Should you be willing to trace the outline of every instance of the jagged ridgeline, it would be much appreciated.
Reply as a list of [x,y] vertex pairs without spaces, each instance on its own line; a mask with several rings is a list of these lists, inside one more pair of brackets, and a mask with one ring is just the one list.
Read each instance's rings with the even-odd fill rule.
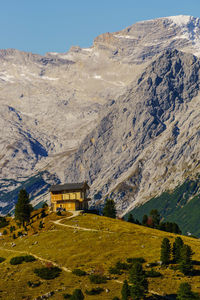
[[159,212],[163,222],[177,222],[182,231],[183,234],[191,234],[200,237],[199,219],[200,213],[200,175],[195,179],[191,180],[187,179],[184,183],[177,187],[172,191],[167,191],[161,194],[160,196],[153,198],[143,205],[135,208],[125,216],[126,219],[131,212],[135,219],[139,219],[141,222],[144,215],[149,214],[151,210],[156,208]]

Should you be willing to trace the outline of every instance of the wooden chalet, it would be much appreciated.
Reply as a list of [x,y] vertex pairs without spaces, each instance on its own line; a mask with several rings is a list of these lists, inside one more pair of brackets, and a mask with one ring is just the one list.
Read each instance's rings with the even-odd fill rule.
[[81,182],[83,183],[71,183],[59,185],[52,185],[50,189],[51,197],[51,201],[52,207],[54,212],[61,210],[73,210],[71,211],[80,210],[84,210],[88,209],[88,201],[90,200],[87,196],[89,188],[88,184],[85,182]]

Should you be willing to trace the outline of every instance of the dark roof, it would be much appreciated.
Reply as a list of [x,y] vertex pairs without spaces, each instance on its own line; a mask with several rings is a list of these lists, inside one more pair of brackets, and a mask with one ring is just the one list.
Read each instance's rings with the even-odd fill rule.
[[57,191],[70,190],[82,190],[84,188],[89,189],[89,187],[87,183],[88,182],[82,182],[80,183],[70,183],[58,185],[53,185],[50,187],[50,191],[53,192]]

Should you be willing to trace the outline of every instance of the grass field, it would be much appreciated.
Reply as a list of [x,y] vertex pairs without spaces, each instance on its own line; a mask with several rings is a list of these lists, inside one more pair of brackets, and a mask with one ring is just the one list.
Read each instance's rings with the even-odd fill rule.
[[[54,214],[51,214],[42,219],[44,228],[40,229],[38,227],[40,220],[35,216],[35,220],[30,228],[28,226],[28,235],[14,240],[9,235],[0,237],[0,256],[7,259],[1,263],[0,299],[32,299],[47,292],[54,291],[54,295],[49,299],[63,299],[63,293],[71,293],[76,288],[81,288],[84,293],[86,289],[94,287],[101,286],[105,290],[99,295],[91,296],[85,295],[85,299],[111,299],[115,296],[120,297],[120,293],[123,280],[129,276],[126,272],[121,275],[110,275],[108,271],[110,266],[112,266],[119,260],[125,262],[128,257],[142,257],[146,260],[144,267],[148,263],[160,260],[160,248],[161,242],[164,237],[168,237],[172,243],[177,235],[125,222],[91,214],[84,214],[72,219],[63,219],[62,223],[66,225],[96,229],[99,231],[84,231],[77,228],[70,228],[59,225],[55,225],[52,221],[61,218]],[[39,278],[34,274],[33,269],[47,263],[39,259],[34,262],[24,263],[20,265],[14,266],[9,263],[11,257],[29,253],[44,259],[51,261],[64,268],[71,270],[78,268],[85,270],[88,274],[94,272],[103,274],[111,278],[104,284],[91,284],[88,276],[79,277],[63,269],[60,276],[52,280],[43,280]],[[194,291],[200,292],[200,276],[189,277],[185,277],[179,272],[169,268],[155,267],[163,274],[163,278],[149,278],[149,290],[161,295],[168,294],[175,294],[181,281],[186,281],[191,284]],[[199,252],[200,240],[194,239],[182,236],[184,242],[190,245],[195,253],[194,259],[200,262],[200,254]],[[27,285],[28,281],[34,282],[41,281],[41,286],[33,288]],[[196,265],[195,268],[200,270],[200,266]],[[12,247],[13,242],[17,245]]]

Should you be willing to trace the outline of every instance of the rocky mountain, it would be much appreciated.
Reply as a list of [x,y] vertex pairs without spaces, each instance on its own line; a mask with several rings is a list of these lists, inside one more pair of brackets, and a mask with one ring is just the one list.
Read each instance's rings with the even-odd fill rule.
[[34,204],[48,199],[48,188],[51,183],[70,181],[88,180],[91,185],[91,193],[94,205],[102,205],[106,195],[113,197],[116,201],[119,213],[123,213],[131,209],[138,203],[148,201],[153,195],[157,195],[167,188],[170,189],[183,181],[185,177],[198,172],[199,162],[198,146],[199,136],[198,92],[199,84],[199,61],[196,56],[200,56],[200,19],[187,16],[176,16],[137,23],[119,32],[102,34],[94,40],[93,46],[89,48],[72,47],[68,53],[48,53],[44,56],[27,53],[12,49],[0,50],[0,83],[1,119],[0,157],[1,171],[0,182],[1,212],[5,213],[12,209],[20,187],[25,185],[30,193]]
[[118,211],[123,213],[136,205],[144,202],[167,189],[172,189],[186,178],[190,173],[195,174],[199,171],[200,164],[199,145],[200,135],[198,103],[200,98],[198,94],[200,69],[200,60],[190,54],[186,54],[177,50],[168,50],[163,53],[147,67],[137,81],[130,85],[126,92],[115,101],[108,105],[105,114],[101,117],[97,126],[84,140],[66,169],[66,178],[75,180],[86,178],[91,185],[91,192],[99,203],[104,196],[108,195],[116,200]]

